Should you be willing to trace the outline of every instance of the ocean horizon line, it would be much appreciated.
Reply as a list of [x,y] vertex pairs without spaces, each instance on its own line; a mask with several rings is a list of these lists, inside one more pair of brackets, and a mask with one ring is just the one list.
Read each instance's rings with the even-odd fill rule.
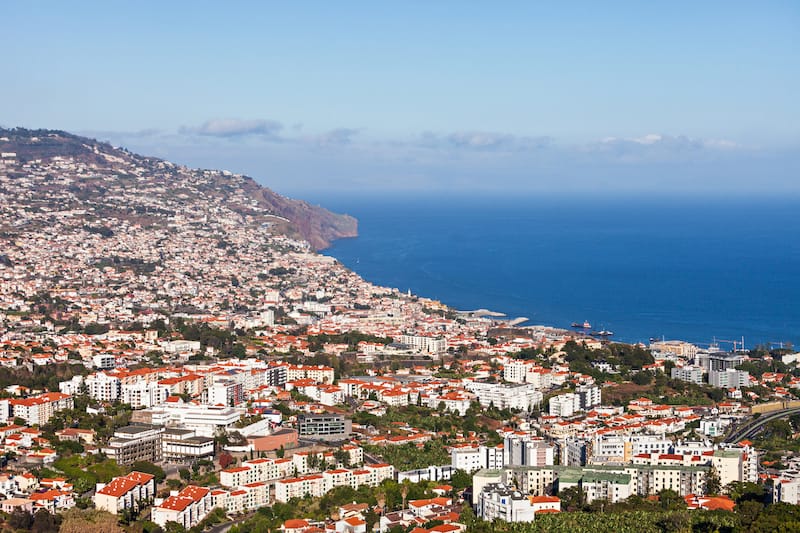
[[603,203],[636,202],[640,205],[653,205],[677,203],[684,205],[709,205],[714,206],[723,204],[742,205],[767,202],[779,205],[800,203],[800,191],[792,192],[755,191],[751,192],[726,191],[702,193],[683,193],[671,191],[645,192],[630,191],[622,192],[586,190],[582,191],[555,191],[505,190],[465,190],[451,191],[434,189],[421,191],[361,190],[356,191],[342,190],[278,191],[283,195],[301,199],[309,203],[335,210],[337,206],[358,201],[375,201],[388,202],[400,200],[428,203],[435,202],[464,202],[473,201],[483,203],[491,200],[516,202],[531,201],[549,201],[554,200],[587,203]]

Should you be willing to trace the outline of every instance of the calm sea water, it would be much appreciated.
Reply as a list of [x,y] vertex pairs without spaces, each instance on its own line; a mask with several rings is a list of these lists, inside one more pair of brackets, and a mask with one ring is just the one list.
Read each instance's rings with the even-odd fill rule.
[[708,344],[712,339],[737,340],[744,336],[746,344],[789,342],[800,345],[800,222],[796,199],[718,199],[709,201],[680,199],[529,197],[484,197],[429,198],[405,197],[320,198],[319,202],[336,211],[349,213],[359,218],[359,238],[336,241],[326,252],[370,281],[440,300],[458,309],[488,308],[515,317],[529,317],[531,323],[568,327],[572,322],[588,320],[595,329],[613,330],[616,339],[629,342],[644,341],[656,336]]

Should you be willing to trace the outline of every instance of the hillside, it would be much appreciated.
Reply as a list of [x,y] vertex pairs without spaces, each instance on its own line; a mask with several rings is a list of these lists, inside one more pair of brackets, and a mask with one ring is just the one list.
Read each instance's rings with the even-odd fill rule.
[[282,196],[260,185],[252,178],[223,171],[191,169],[156,158],[141,156],[105,143],[60,131],[15,129],[0,129],[0,169],[9,177],[5,193],[29,210],[58,213],[77,210],[83,212],[88,222],[106,226],[109,221],[124,221],[144,226],[180,223],[188,207],[209,207],[206,216],[219,216],[226,212],[249,223],[267,224],[272,232],[307,241],[315,251],[327,247],[334,239],[357,236],[357,222],[353,217],[333,213],[323,208]]

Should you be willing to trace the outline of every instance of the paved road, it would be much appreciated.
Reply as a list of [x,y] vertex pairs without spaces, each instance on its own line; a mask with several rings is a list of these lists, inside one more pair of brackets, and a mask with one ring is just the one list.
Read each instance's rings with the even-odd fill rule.
[[800,413],[800,408],[791,408],[763,414],[757,418],[750,421],[738,428],[724,440],[729,443],[737,443],[744,439],[750,439],[760,432],[766,424],[770,421],[788,417],[794,414]]
[[365,463],[370,464],[379,464],[384,462],[382,459],[367,453],[364,453]]
[[231,522],[227,522],[213,526],[208,530],[211,533],[226,533],[233,525],[238,522],[232,521]]

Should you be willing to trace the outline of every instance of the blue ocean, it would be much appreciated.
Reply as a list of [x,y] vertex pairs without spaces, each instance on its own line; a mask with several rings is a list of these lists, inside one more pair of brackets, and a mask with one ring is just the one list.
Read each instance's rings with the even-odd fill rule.
[[796,199],[762,198],[721,198],[699,199],[630,197],[504,196],[408,196],[319,197],[320,204],[335,211],[348,213],[359,219],[359,238],[340,240],[324,251],[371,282],[439,300],[460,310],[486,308],[515,317],[529,317],[529,323],[569,328],[572,322],[589,321],[594,329],[612,330],[615,339],[628,342],[647,342],[652,338],[680,339],[706,345],[716,338],[724,350],[734,347],[728,341],[744,339],[747,347],[763,344],[800,343],[800,225]]

